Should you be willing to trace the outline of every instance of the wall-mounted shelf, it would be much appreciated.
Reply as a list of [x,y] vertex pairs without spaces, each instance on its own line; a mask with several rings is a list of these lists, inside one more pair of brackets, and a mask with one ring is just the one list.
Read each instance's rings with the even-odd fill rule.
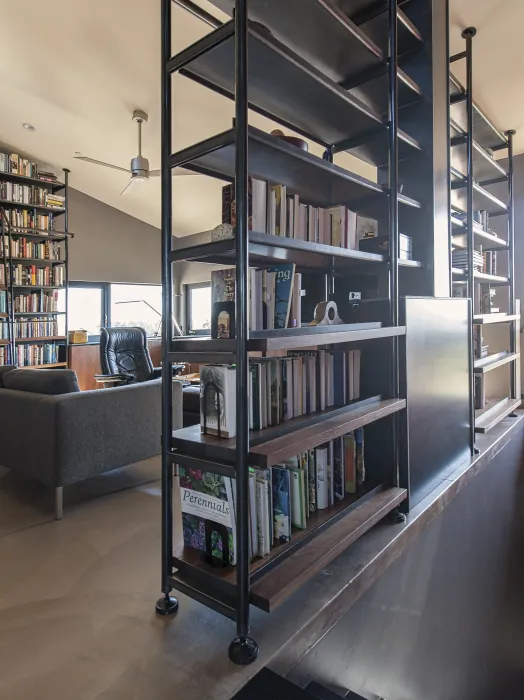
[[486,433],[497,425],[508,416],[520,407],[521,403],[521,399],[511,399],[506,397],[501,399],[487,399],[485,408],[481,410],[476,410],[475,430],[479,433]]
[[[500,178],[507,179],[507,173],[501,164],[497,161],[473,139],[473,173],[475,181],[480,183],[491,180]],[[464,177],[467,175],[467,135],[457,124],[451,121],[451,166],[456,172]]]
[[45,205],[16,202],[5,200],[0,199],[0,206],[11,209],[11,208],[22,209],[33,209],[45,211],[50,212],[57,214],[61,214],[65,213],[65,209],[63,208],[45,206]]
[[20,175],[13,173],[0,172],[0,181],[5,181],[5,180],[27,185],[33,185],[56,192],[65,188],[65,184],[57,180],[53,181],[43,180],[37,177],[32,177]]

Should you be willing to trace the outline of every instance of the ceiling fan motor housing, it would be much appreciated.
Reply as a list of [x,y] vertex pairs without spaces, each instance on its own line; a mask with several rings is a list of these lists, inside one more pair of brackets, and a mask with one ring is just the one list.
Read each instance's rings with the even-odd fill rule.
[[133,177],[138,176],[148,177],[149,165],[149,160],[141,156],[135,156],[131,161],[131,169]]

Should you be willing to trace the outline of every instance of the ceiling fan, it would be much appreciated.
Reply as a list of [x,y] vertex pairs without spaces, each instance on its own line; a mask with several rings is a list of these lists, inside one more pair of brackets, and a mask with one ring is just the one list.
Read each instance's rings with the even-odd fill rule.
[[[138,184],[146,181],[153,177],[159,177],[161,174],[161,170],[149,170],[149,163],[148,159],[142,156],[142,124],[148,121],[148,114],[140,110],[135,110],[132,117],[133,121],[138,124],[138,155],[131,159],[130,168],[125,168],[101,161],[84,156],[77,152],[74,157],[80,160],[113,169],[125,172],[131,175],[129,182],[120,195],[127,194],[135,188]],[[177,168],[173,174],[179,176],[194,175],[198,174],[183,168]]]

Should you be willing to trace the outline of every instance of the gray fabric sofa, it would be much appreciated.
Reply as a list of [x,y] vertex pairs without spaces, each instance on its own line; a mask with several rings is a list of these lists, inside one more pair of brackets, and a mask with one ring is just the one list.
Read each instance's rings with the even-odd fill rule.
[[[75,374],[69,370],[15,370],[0,376],[0,464],[55,488],[56,518],[61,519],[63,487],[93,476],[158,455],[161,451],[161,379],[107,389],[79,392]],[[173,382],[174,428],[182,427],[182,388],[178,382]],[[58,391],[67,393],[56,393],[52,390],[58,385]]]

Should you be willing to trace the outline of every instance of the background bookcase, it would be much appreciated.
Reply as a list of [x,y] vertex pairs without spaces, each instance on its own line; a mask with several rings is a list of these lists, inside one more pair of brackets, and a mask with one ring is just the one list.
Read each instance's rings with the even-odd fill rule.
[[[53,193],[60,193],[65,197],[64,208],[59,208],[4,200],[0,201],[0,240],[2,244],[0,252],[0,263],[3,267],[6,287],[2,290],[5,294],[5,311],[0,314],[0,321],[7,326],[7,337],[0,342],[7,350],[4,357],[4,364],[11,363],[34,369],[47,369],[68,367],[67,317],[68,301],[68,242],[70,235],[68,228],[68,169],[64,169],[64,181],[51,181],[39,178],[37,173],[32,177],[10,173],[0,172],[0,182],[7,182],[43,188]],[[13,270],[16,265],[33,266],[38,270],[48,268],[51,272],[55,266],[64,266],[64,285],[15,284]],[[63,231],[13,225],[10,213],[14,210],[25,211],[36,214],[53,214],[55,225],[63,218]],[[22,250],[18,256],[13,255],[13,245],[23,239],[33,244],[49,242],[60,244],[60,259],[46,259],[24,256]],[[43,364],[37,363],[24,365],[19,361],[18,350],[19,346],[50,346],[56,354],[55,361],[47,361]],[[58,332],[46,332],[33,337],[18,337],[22,334],[17,330],[27,321],[42,323],[56,322]],[[20,311],[16,303],[17,299],[35,293],[39,294],[41,298],[38,311]],[[64,292],[58,311],[43,310],[43,296],[56,290]]]
[[[449,271],[427,258],[437,241],[447,247],[447,232],[437,231],[431,211],[449,207],[446,188],[434,189],[434,171],[443,151],[433,143],[440,101],[432,77],[432,10],[426,0],[374,2],[346,0],[292,0],[283,13],[281,0],[215,0],[215,4],[235,19],[223,24],[188,0],[175,0],[214,29],[202,39],[174,56],[171,41],[172,0],[162,0],[162,169],[163,381],[162,466],[162,597],[157,603],[157,612],[168,616],[179,606],[171,591],[177,589],[236,621],[237,637],[228,649],[232,661],[249,664],[257,656],[257,644],[249,635],[250,605],[271,612],[385,515],[398,522],[408,497],[409,458],[399,467],[399,424],[405,415],[406,400],[400,393],[400,359],[406,328],[399,324],[399,292],[434,295],[443,281],[449,290]],[[289,543],[275,547],[267,558],[249,561],[248,465],[267,467],[366,425],[366,483],[359,493],[311,517],[306,530],[295,534]],[[267,353],[321,347],[362,348],[361,400],[303,417],[257,432],[249,431],[247,395],[249,352]],[[353,211],[375,218],[389,239],[389,253],[378,255],[248,231],[248,176],[285,186],[307,203],[324,207],[345,204]],[[337,299],[342,318],[348,278],[371,302],[363,306],[357,322],[334,327],[249,332],[247,323],[248,265],[268,265],[286,261],[322,279],[326,297]],[[237,566],[218,569],[208,565],[197,551],[183,548],[173,536],[173,464],[236,478]],[[171,324],[173,263],[188,260],[236,266],[236,339],[174,338]],[[235,362],[237,369],[237,436],[232,441],[201,434],[199,425],[172,431],[170,365],[181,360],[192,362]],[[184,240],[184,247],[172,250],[172,169],[180,166],[236,184],[237,222],[234,239],[204,244]],[[235,101],[234,127],[173,154],[171,75],[176,72]],[[325,147],[324,158],[307,153],[248,124],[248,108]],[[377,181],[371,181],[332,163],[338,152],[349,152],[377,167]],[[399,260],[399,231],[413,237],[414,260]]]
[[[450,66],[459,61],[466,61],[465,86],[449,71],[450,111],[450,138],[451,236],[452,250],[466,252],[466,269],[451,268],[454,294],[464,294],[472,299],[469,340],[471,395],[470,423],[472,445],[477,433],[487,432],[515,410],[521,404],[519,331],[520,325],[520,306],[515,297],[513,159],[513,131],[500,132],[475,102],[473,94],[473,46],[476,29],[471,27],[464,30],[465,50],[450,57]],[[508,374],[507,391],[497,398],[486,397],[486,385],[489,373],[504,367]],[[497,255],[497,270],[477,271],[474,265],[474,251]],[[495,326],[505,349],[482,356],[481,348],[484,342],[486,329],[497,340],[493,333]],[[497,313],[484,313],[480,304],[496,288],[496,300],[502,311]],[[507,152],[507,165],[494,159],[494,153],[503,150]],[[486,212],[479,222],[478,212]]]

